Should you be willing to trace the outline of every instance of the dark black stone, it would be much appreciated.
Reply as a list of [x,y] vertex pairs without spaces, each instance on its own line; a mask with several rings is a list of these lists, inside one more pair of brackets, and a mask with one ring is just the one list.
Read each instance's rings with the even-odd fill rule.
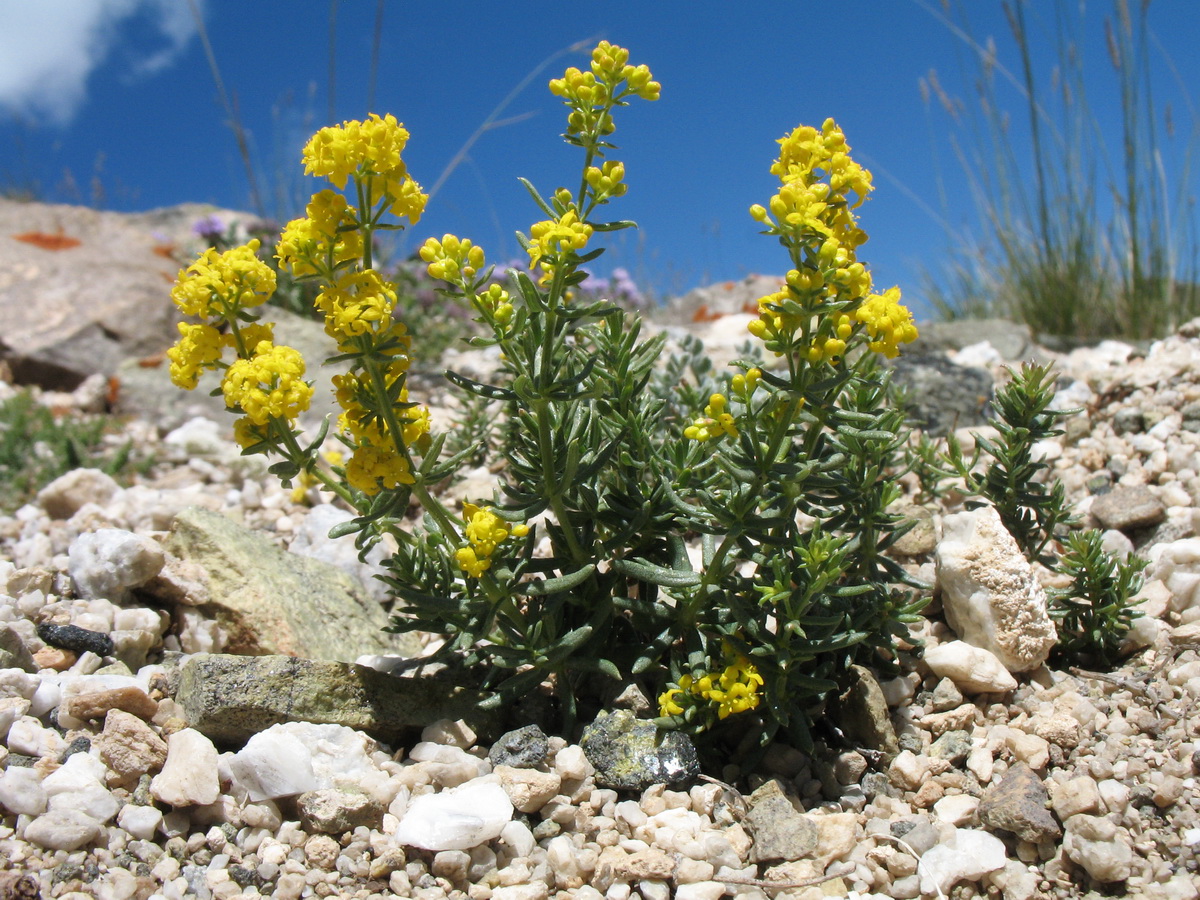
[[494,743],[488,754],[489,760],[493,766],[503,765],[518,768],[536,768],[544,762],[549,751],[547,735],[536,725],[530,725],[506,733]]
[[83,873],[83,867],[75,863],[66,862],[54,867],[51,871],[51,884],[56,885],[75,880],[82,879]]
[[234,864],[229,866],[227,870],[231,880],[235,882],[238,886],[243,888],[250,886],[260,889],[268,883],[255,869],[251,869],[243,866]]
[[652,722],[637,719],[630,710],[618,710],[611,712],[601,712],[593,723],[584,728],[580,745],[596,770],[595,783],[602,788],[640,792],[655,783],[677,788],[688,784],[700,774],[700,767],[695,748],[689,737],[681,732],[660,732]]
[[75,739],[64,749],[59,758],[59,763],[65,763],[68,758],[78,753],[86,753],[90,751],[91,747],[91,742],[89,738],[82,736]]
[[108,635],[71,625],[42,624],[37,626],[38,637],[48,645],[78,653],[92,652],[101,657],[112,656],[115,650],[113,641]]

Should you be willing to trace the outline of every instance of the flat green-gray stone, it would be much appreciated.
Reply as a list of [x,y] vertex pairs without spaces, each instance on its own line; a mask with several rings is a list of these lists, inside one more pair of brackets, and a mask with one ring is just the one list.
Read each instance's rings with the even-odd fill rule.
[[200,565],[206,572],[207,601],[199,607],[204,614],[215,619],[228,635],[227,652],[249,655],[282,654],[312,659],[352,661],[365,654],[416,656],[421,651],[415,635],[396,635],[383,632],[390,620],[386,612],[360,582],[335,566],[285,551],[269,540],[214,511],[193,507],[179,512],[163,545],[172,554]]
[[302,722],[344,725],[393,744],[409,729],[424,727],[440,719],[465,720],[480,736],[499,734],[497,714],[479,708],[488,695],[433,678],[399,678],[356,664],[278,656],[248,657],[223,654],[196,654],[183,663],[176,699],[188,724],[221,745],[241,745],[253,735],[281,722]]

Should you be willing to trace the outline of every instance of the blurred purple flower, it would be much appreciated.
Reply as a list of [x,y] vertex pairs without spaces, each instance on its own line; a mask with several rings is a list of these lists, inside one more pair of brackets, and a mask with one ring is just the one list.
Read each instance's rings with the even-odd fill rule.
[[225,226],[217,216],[211,214],[198,219],[192,226],[191,231],[201,238],[213,243],[223,237],[225,232]]

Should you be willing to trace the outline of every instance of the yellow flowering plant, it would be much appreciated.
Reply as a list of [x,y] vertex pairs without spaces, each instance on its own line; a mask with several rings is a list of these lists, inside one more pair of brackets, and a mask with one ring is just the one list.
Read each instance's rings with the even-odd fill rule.
[[[274,344],[271,329],[250,312],[273,287],[250,247],[207,255],[180,275],[175,301],[199,323],[181,325],[181,342],[171,351],[172,379],[190,389],[204,369],[220,370],[225,403],[240,415],[235,434],[247,453],[274,454],[277,475],[334,490],[359,516],[337,533],[356,533],[362,549],[387,534],[396,540],[387,582],[397,596],[392,629],[444,635],[437,658],[476,674],[497,706],[512,706],[540,687],[549,689],[558,722],[543,723],[567,731],[629,684],[658,699],[659,727],[719,732],[731,719],[765,746],[782,732],[799,746],[810,746],[809,718],[855,659],[887,657],[893,637],[918,610],[902,569],[884,554],[903,530],[887,509],[900,490],[883,472],[901,461],[905,420],[890,404],[878,356],[892,357],[917,334],[895,288],[877,294],[856,252],[866,239],[854,215],[872,186],[834,122],[796,129],[780,141],[777,193],[750,213],[788,251],[791,269],[779,291],[761,299],[750,330],[759,350],[718,374],[692,341],[680,356],[661,359],[666,335],[644,340],[638,316],[580,290],[599,235],[634,225],[603,214],[627,189],[625,165],[612,158],[615,111],[636,100],[656,100],[661,89],[645,65],[631,65],[627,50],[601,41],[587,70],[569,69],[549,86],[567,108],[566,142],[584,152],[578,184],[543,194],[524,181],[541,216],[520,239],[531,269],[498,281],[482,247],[455,234],[426,239],[418,254],[446,297],[472,311],[480,330],[469,343],[498,348],[502,369],[487,383],[446,371],[452,388],[502,413],[499,444],[448,450],[447,434],[432,432],[428,412],[409,398],[407,378],[413,336],[395,316],[396,288],[372,265],[373,232],[419,222],[426,198],[402,162],[408,133],[391,115],[321,129],[303,150],[305,171],[330,182],[283,232],[276,253],[294,277],[313,281],[335,360],[349,364],[332,382],[341,412],[333,432],[345,447],[334,465],[322,460],[323,429],[305,445],[298,422],[313,391],[299,353]],[[501,473],[498,491],[455,508],[438,495],[438,486],[480,455]],[[417,523],[407,517],[413,502],[423,511]]]

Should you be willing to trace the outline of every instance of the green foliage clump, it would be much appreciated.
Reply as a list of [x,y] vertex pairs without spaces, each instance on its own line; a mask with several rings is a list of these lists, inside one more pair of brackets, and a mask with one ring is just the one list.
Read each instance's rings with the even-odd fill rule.
[[151,460],[134,460],[131,441],[115,446],[104,439],[115,430],[110,416],[60,415],[38,402],[29,390],[20,390],[0,403],[0,512],[11,512],[29,500],[49,482],[75,468],[86,467],[96,468],[117,477],[136,471],[145,471]]
[[1134,556],[1121,563],[1102,547],[1102,533],[1093,529],[1068,535],[1059,571],[1071,578],[1070,586],[1051,591],[1051,614],[1058,622],[1059,642],[1055,652],[1062,658],[1081,664],[1111,667],[1120,660],[1119,649],[1135,618],[1141,615],[1133,598],[1142,587],[1142,573],[1149,563]]
[[[1061,482],[1047,478],[1048,464],[1034,456],[1037,442],[1063,434],[1054,423],[1076,411],[1050,409],[1054,394],[1052,368],[1048,365],[1026,364],[997,392],[994,403],[998,436],[994,441],[977,435],[975,458],[966,460],[957,441],[951,436],[948,449],[950,463],[963,479],[968,494],[981,497],[996,508],[1005,527],[1017,542],[1027,559],[1040,561],[1052,568],[1055,563],[1055,557],[1045,551],[1058,532],[1076,524],[1065,497],[1065,489]],[[993,458],[981,475],[974,466],[981,451]]]
[[[482,248],[453,234],[426,240],[418,254],[445,299],[475,318],[469,345],[496,349],[501,369],[484,381],[447,371],[448,382],[472,399],[463,412],[471,435],[437,433],[426,410],[408,397],[409,366],[424,339],[419,328],[399,321],[401,285],[374,266],[373,237],[389,214],[416,223],[427,200],[399,157],[410,135],[391,115],[321,129],[304,150],[306,169],[336,186],[314,194],[307,218],[288,223],[276,254],[291,273],[320,287],[315,300],[346,372],[333,379],[342,413],[333,435],[346,449],[331,467],[320,463],[320,441],[302,441],[297,422],[313,394],[305,362],[249,310],[269,297],[276,278],[248,246],[213,255],[182,273],[173,295],[182,310],[206,320],[185,328],[170,356],[175,383],[192,388],[201,370],[218,370],[244,452],[276,454],[275,473],[325,483],[359,514],[337,533],[354,533],[363,549],[386,534],[396,541],[387,582],[397,596],[393,628],[444,636],[435,659],[466,668],[507,708],[546,688],[554,713],[544,724],[568,732],[616,691],[633,684],[659,702],[659,727],[754,737],[762,748],[778,735],[811,748],[810,722],[855,661],[887,662],[924,602],[887,550],[905,529],[889,509],[902,492],[891,472],[902,466],[907,430],[877,357],[894,357],[917,333],[895,287],[877,294],[856,250],[867,240],[854,214],[872,187],[834,121],[796,128],[779,142],[777,193],[749,213],[788,254],[787,282],[759,302],[747,354],[718,373],[695,341],[661,364],[665,335],[644,339],[639,315],[586,288],[598,236],[633,226],[605,213],[626,191],[625,166],[612,158],[615,111],[635,100],[659,97],[648,68],[628,64],[628,51],[601,41],[587,73],[571,68],[549,86],[568,108],[566,140],[584,156],[578,183],[544,195],[524,182],[542,217],[518,238],[530,261],[497,277]],[[500,474],[497,491],[454,506],[436,493],[466,465],[482,465]],[[422,510],[415,526],[407,521],[413,504]]]

